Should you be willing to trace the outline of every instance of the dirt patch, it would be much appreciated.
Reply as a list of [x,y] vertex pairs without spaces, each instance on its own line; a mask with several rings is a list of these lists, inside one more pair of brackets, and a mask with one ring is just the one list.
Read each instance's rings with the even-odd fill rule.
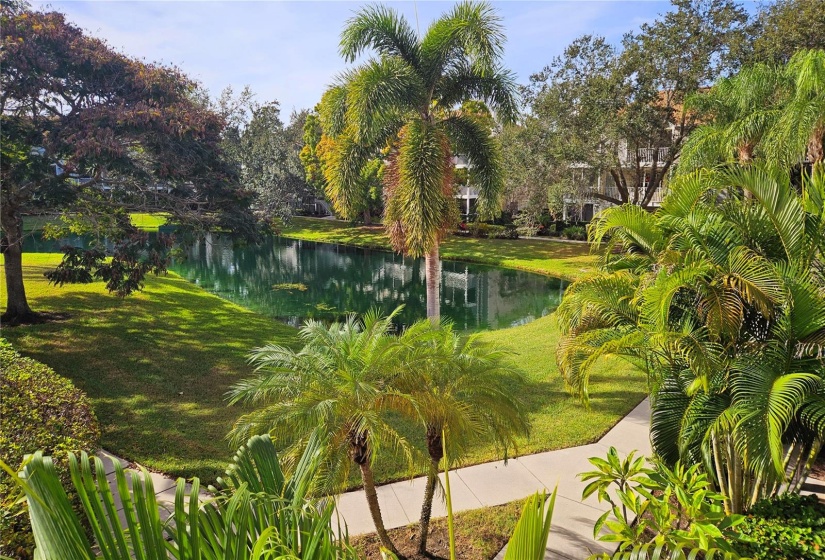
[[[514,529],[524,503],[522,500],[504,505],[459,513],[455,517],[456,549],[457,558],[463,560],[491,560],[505,546]],[[449,558],[449,544],[446,517],[431,521],[428,543],[428,555],[422,556],[416,553],[416,544],[418,523],[389,531],[390,537],[398,549],[402,558],[409,560],[445,560]],[[381,560],[379,543],[375,533],[351,538],[351,542],[364,560]]]

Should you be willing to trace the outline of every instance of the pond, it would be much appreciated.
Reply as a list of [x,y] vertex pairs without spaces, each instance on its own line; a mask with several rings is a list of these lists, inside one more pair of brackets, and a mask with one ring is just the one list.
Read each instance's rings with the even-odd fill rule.
[[[185,258],[177,258],[169,269],[206,290],[244,307],[296,326],[308,318],[332,320],[351,312],[362,313],[375,306],[387,313],[403,303],[404,308],[397,321],[402,325],[426,317],[425,271],[423,259],[413,259],[389,252],[274,237],[269,238],[259,245],[237,246],[228,238],[213,235],[205,238],[185,250]],[[546,276],[509,269],[446,260],[441,263],[441,314],[455,323],[457,328],[466,331],[504,328],[526,323],[551,312],[559,304],[565,285],[564,281]],[[55,251],[54,242],[29,242],[26,249],[34,252]],[[79,244],[80,239],[69,239],[69,244]]]

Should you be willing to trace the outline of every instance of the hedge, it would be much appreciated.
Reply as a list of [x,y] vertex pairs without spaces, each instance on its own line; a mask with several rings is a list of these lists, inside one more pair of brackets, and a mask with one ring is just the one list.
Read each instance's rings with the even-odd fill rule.
[[742,555],[757,560],[825,560],[825,505],[819,503],[815,496],[801,496],[797,494],[785,494],[773,499],[760,501],[749,511],[744,522],[736,528],[743,534],[741,540],[733,544]]
[[[59,471],[67,483],[70,479],[66,460],[69,452],[93,452],[97,449],[100,436],[99,426],[88,397],[68,380],[55,373],[49,366],[32,359],[20,356],[5,339],[0,338],[0,449],[0,459],[14,470],[21,465],[25,455],[40,450],[54,458]],[[27,560],[32,557],[33,541],[24,503],[14,505],[19,494],[16,485],[5,475],[0,478],[0,555]]]

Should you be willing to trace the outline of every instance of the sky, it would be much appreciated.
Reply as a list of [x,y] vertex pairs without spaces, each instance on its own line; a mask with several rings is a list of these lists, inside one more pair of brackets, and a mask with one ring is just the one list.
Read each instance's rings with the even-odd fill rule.
[[[285,117],[293,110],[314,107],[324,90],[347,65],[338,53],[339,35],[347,20],[364,2],[334,1],[220,1],[216,0],[146,1],[82,1],[34,0],[33,7],[60,10],[72,22],[126,54],[149,61],[178,65],[190,77],[199,81],[216,97],[229,84],[237,91],[249,84],[260,102],[278,100]],[[492,2],[503,20],[508,40],[505,49],[505,65],[517,74],[520,83],[527,83],[531,74],[540,71],[574,39],[586,33],[602,35],[617,44],[623,35],[669,9],[669,2],[655,0],[639,1],[511,1]],[[418,0],[387,2],[406,16],[422,35],[431,21],[449,9],[452,2]],[[745,5],[752,10],[755,4],[750,2]]]

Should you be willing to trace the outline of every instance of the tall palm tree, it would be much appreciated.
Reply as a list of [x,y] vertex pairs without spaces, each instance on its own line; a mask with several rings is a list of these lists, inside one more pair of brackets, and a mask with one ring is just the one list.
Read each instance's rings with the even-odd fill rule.
[[656,214],[645,214],[632,207],[616,207],[601,214],[591,230],[592,241],[611,238],[599,271],[571,285],[557,313],[565,335],[556,352],[560,370],[572,388],[586,398],[591,366],[602,357],[613,355],[629,359],[648,375],[652,392],[651,438],[655,452],[667,461],[702,462],[725,496],[727,509],[738,514],[759,499],[785,489],[797,490],[825,438],[825,370],[820,359],[825,341],[825,279],[822,274],[825,221],[825,168],[818,164],[798,195],[787,173],[752,165],[711,172],[704,170],[679,178]]
[[523,400],[524,376],[512,363],[508,353],[484,343],[476,335],[462,336],[454,331],[451,323],[445,322],[432,327],[430,321],[424,320],[413,326],[411,330],[421,329],[413,344],[406,344],[405,369],[395,382],[399,390],[410,395],[425,432],[426,447],[430,460],[419,526],[418,547],[419,554],[425,554],[433,499],[444,449],[441,434],[447,433],[450,460],[461,459],[471,443],[481,438],[491,439],[500,446],[506,456],[508,449],[516,447],[516,436],[525,436],[528,432],[528,418]]
[[512,122],[517,114],[515,77],[500,66],[505,38],[499,18],[488,3],[463,1],[433,23],[422,38],[417,35],[407,20],[392,9],[381,5],[363,8],[348,22],[341,36],[340,53],[351,63],[368,49],[377,55],[347,73],[324,95],[320,113],[325,132],[335,138],[335,150],[326,160],[327,189],[337,211],[348,216],[357,205],[359,180],[363,166],[382,149],[387,152],[388,167],[384,176],[385,194],[385,226],[395,249],[409,255],[426,257],[427,315],[437,322],[439,315],[439,243],[458,220],[458,207],[454,198],[452,155],[457,153],[469,158],[472,183],[479,188],[479,214],[491,217],[499,207],[499,194],[503,185],[501,159],[497,142],[481,122],[460,110],[461,103],[471,98],[486,102],[501,123]]
[[399,308],[388,316],[382,316],[376,311],[369,312],[360,319],[351,314],[346,320],[326,326],[318,321],[308,320],[298,333],[305,346],[297,351],[277,345],[264,346],[253,351],[250,358],[258,374],[233,386],[229,392],[230,402],[252,404],[257,408],[239,418],[229,435],[233,442],[242,441],[253,434],[269,433],[277,443],[289,445],[288,457],[299,456],[314,433],[322,433],[326,444],[324,449],[328,491],[340,491],[348,479],[352,464],[359,468],[370,513],[383,546],[390,550],[395,550],[384,526],[376,491],[372,466],[377,456],[387,448],[394,452],[401,452],[412,462],[409,444],[387,421],[388,411],[409,411],[408,399],[393,389],[392,380],[399,367],[402,347],[392,333],[392,319],[400,312]]

